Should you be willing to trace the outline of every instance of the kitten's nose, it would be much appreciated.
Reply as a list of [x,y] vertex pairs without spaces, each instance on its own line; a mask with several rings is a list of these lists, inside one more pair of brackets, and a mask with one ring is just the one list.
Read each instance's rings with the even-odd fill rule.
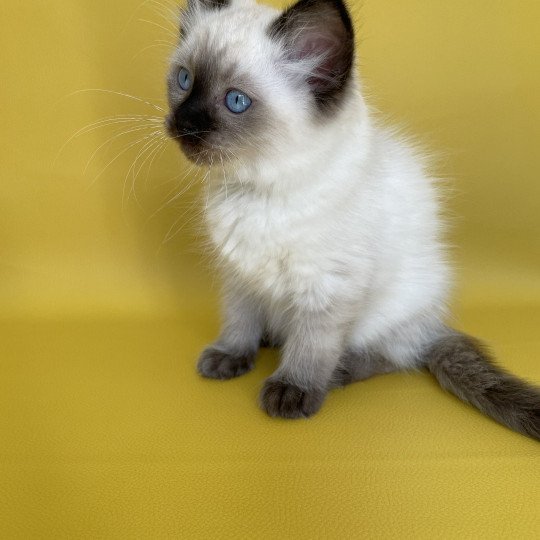
[[176,126],[177,137],[183,145],[187,145],[193,147],[201,146],[200,145],[205,142],[204,139],[205,133],[201,132],[196,124],[189,122],[185,121],[180,124],[177,121]]
[[174,122],[178,137],[193,139],[200,142],[215,128],[215,123],[212,117],[206,109],[189,99],[177,108],[174,114]]
[[198,129],[198,125],[193,122],[184,120],[181,122],[177,122],[177,129],[179,134],[183,136],[187,136],[192,134],[196,134],[196,133],[201,130]]

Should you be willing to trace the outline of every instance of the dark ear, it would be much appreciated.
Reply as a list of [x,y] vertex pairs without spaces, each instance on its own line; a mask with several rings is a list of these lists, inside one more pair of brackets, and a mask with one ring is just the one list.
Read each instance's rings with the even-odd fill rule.
[[336,102],[348,81],[354,58],[354,33],[351,21],[346,7],[342,0],[300,0],[280,15],[270,26],[270,36],[283,41],[289,60],[298,60],[315,61],[315,66],[308,76],[307,80],[318,104],[322,109]]
[[198,5],[206,9],[220,9],[228,6],[231,0],[188,0],[188,10],[194,10]]

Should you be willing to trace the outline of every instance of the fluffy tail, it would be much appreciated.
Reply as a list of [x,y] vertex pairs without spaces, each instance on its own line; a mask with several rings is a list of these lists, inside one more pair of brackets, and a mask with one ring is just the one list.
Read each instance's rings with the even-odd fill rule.
[[496,365],[484,347],[478,340],[452,330],[450,334],[441,338],[431,345],[425,356],[427,366],[443,388],[454,394],[462,400],[473,405],[488,416],[514,430],[540,441],[540,388],[528,383],[505,371]]

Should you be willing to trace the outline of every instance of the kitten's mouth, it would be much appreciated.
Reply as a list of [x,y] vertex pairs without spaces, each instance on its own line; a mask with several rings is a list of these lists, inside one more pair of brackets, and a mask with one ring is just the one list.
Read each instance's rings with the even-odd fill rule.
[[199,165],[210,164],[214,161],[215,155],[215,151],[211,145],[204,139],[195,133],[190,132],[184,133],[180,133],[169,116],[165,123],[167,131],[170,137],[178,143],[183,154],[191,161]]
[[212,148],[199,141],[194,141],[186,137],[179,136],[175,138],[178,142],[182,151],[186,158],[198,165],[208,165],[212,164],[215,158]]

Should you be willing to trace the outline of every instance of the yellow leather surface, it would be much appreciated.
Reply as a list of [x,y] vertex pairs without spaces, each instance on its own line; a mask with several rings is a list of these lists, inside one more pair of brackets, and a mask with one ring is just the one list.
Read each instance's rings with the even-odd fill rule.
[[[160,207],[195,177],[172,144],[136,177],[134,195],[123,197],[124,179],[131,192],[130,169],[141,143],[119,154],[141,131],[120,135],[115,124],[82,134],[61,147],[78,129],[107,116],[161,113],[149,106],[102,90],[122,91],[163,106],[166,46],[153,40],[170,40],[172,27],[151,8],[155,2],[51,0],[47,2],[2,2],[0,116],[0,343],[0,537],[9,538],[540,538],[540,444],[499,426],[444,392],[424,373],[388,375],[332,392],[319,415],[308,421],[291,422],[269,419],[255,406],[259,389],[278,361],[275,353],[264,352],[254,372],[228,383],[200,380],[193,370],[198,351],[218,333],[218,293],[198,236],[197,181],[182,198]],[[534,0],[428,2],[417,0],[367,0],[353,4],[365,83],[382,115],[403,124],[437,153],[440,176],[451,179],[447,204],[458,284],[453,299],[456,326],[489,341],[503,364],[518,374],[540,382],[540,69],[540,3]]]

